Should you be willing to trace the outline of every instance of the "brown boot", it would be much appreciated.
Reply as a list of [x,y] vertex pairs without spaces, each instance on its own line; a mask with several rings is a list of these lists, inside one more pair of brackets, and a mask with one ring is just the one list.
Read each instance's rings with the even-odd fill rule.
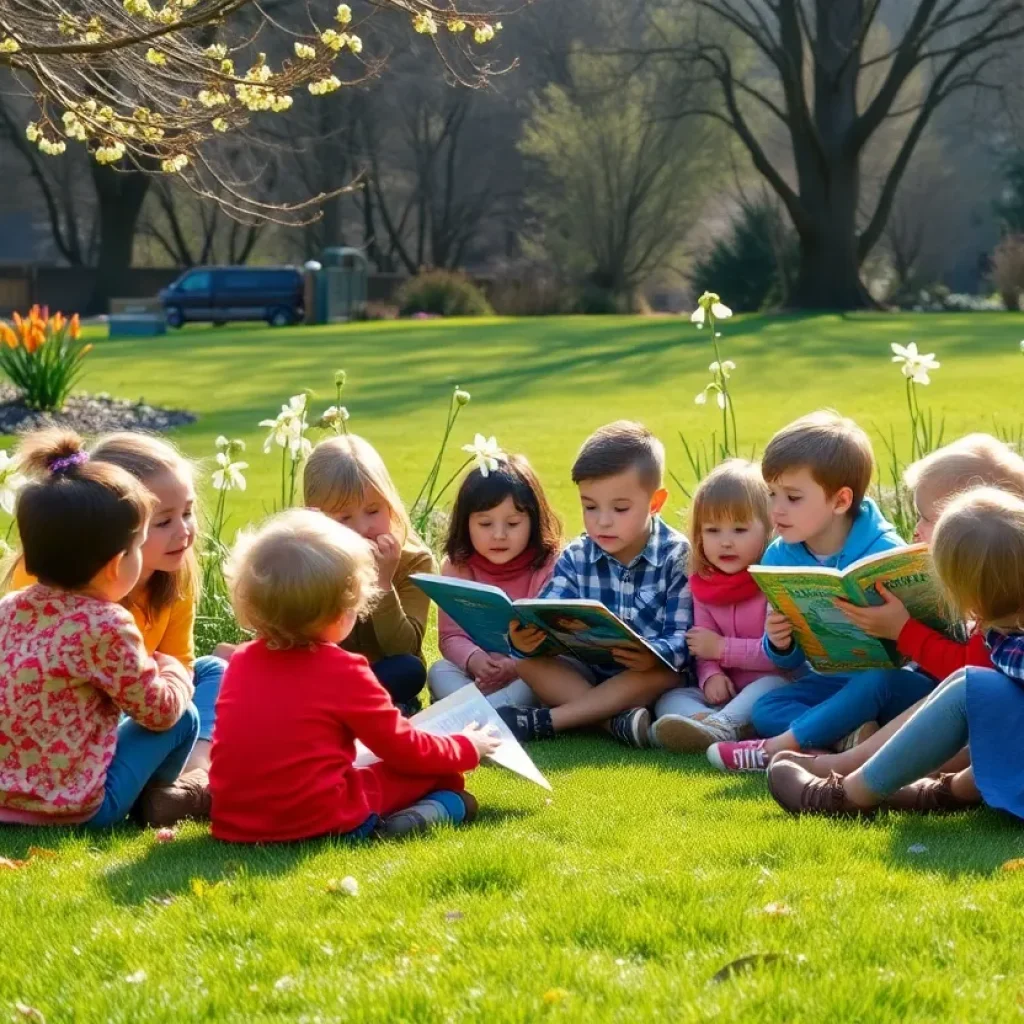
[[175,782],[168,784],[153,783],[147,786],[140,798],[137,806],[143,824],[156,828],[169,827],[187,818],[199,821],[209,819],[211,804],[208,774],[204,769],[196,769],[179,777]]
[[888,809],[927,814],[932,813],[951,813],[975,806],[975,802],[961,799],[954,794],[952,786],[954,773],[944,773],[935,778],[930,777],[919,780],[904,787],[892,794],[881,805]]
[[828,778],[832,771],[821,763],[821,755],[802,751],[783,751],[774,756],[771,763],[787,761],[798,764],[809,773],[823,779]]
[[768,789],[781,807],[795,815],[809,814],[836,817],[853,817],[871,813],[850,802],[845,793],[842,777],[832,772],[825,778],[819,778],[804,767],[803,759],[797,760],[779,755],[772,759],[767,770]]

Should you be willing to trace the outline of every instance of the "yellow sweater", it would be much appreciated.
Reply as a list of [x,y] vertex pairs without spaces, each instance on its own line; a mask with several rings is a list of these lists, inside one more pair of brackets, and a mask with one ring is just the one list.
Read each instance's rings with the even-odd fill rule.
[[432,554],[428,549],[405,547],[401,553],[391,589],[382,596],[368,618],[359,621],[342,646],[347,650],[365,656],[371,664],[386,657],[405,654],[412,654],[422,659],[421,648],[429,611],[429,598],[408,578],[414,573],[437,573],[437,566]]
[[[152,617],[145,605],[131,605],[126,608],[133,616],[144,641],[147,652],[151,655],[158,652],[174,657],[191,673],[194,668],[195,657],[194,644],[194,629],[196,614],[196,595],[190,594],[174,602]],[[25,571],[23,560],[19,559],[13,572],[11,590],[20,590],[37,583],[36,579]]]

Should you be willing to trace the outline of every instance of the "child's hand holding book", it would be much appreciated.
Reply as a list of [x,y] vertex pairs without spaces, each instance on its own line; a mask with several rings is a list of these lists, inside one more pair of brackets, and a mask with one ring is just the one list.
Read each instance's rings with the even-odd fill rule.
[[511,623],[509,629],[509,640],[515,650],[525,655],[531,654],[543,644],[546,638],[546,633],[537,627],[523,624],[517,620]]
[[767,616],[766,625],[766,634],[770,643],[777,651],[784,652],[789,650],[793,644],[792,634],[793,630],[792,625],[785,614],[772,610]]
[[503,742],[492,726],[481,727],[475,722],[463,728],[461,735],[469,739],[481,759],[494,753]]
[[904,627],[911,617],[902,601],[889,592],[881,583],[877,583],[875,589],[885,602],[881,606],[862,607],[854,605],[847,601],[838,598],[836,605],[852,623],[869,636],[882,639],[897,640]]

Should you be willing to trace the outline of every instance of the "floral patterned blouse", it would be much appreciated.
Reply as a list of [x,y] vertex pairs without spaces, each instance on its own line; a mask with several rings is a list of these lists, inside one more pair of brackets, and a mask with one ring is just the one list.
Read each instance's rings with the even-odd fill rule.
[[150,657],[131,614],[118,604],[37,584],[0,599],[0,821],[24,823],[68,823],[88,820],[102,804],[107,770],[114,754],[121,711],[148,729],[160,732],[173,726],[185,712],[193,692],[191,677],[179,664],[169,659],[159,665]]

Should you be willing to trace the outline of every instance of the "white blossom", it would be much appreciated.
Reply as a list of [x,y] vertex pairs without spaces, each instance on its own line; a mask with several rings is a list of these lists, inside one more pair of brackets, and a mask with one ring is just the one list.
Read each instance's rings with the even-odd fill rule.
[[462,450],[471,455],[482,475],[486,477],[490,471],[497,470],[500,458],[504,455],[494,436],[486,438],[480,433],[475,435],[473,443],[462,446]]

